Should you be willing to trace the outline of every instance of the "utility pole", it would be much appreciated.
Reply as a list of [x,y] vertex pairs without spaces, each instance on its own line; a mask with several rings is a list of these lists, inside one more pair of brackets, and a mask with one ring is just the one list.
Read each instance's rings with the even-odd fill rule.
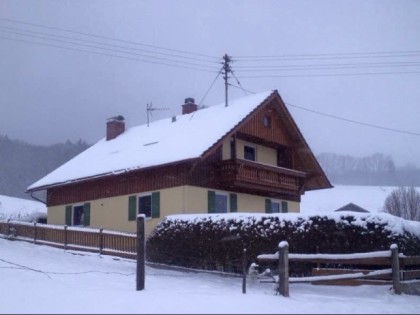
[[231,61],[231,57],[226,54],[223,56],[224,64],[223,62],[224,78],[223,76],[225,83],[225,107],[229,106],[228,105],[228,73],[231,72],[230,66],[229,64]]

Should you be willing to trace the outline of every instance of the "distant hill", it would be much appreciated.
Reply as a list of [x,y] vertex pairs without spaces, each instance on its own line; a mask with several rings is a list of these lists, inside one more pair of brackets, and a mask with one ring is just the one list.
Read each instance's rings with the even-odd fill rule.
[[402,167],[397,167],[394,162],[391,156],[378,153],[363,157],[357,157],[346,155],[331,153],[323,153],[317,155],[317,159],[330,181],[336,184],[353,185],[388,186],[420,186],[420,169],[413,164],[408,164]]
[[28,199],[32,199],[29,195],[25,193],[27,187],[61,165],[89,147],[87,143],[81,140],[74,143],[70,141],[65,142],[48,146],[33,145],[19,140],[12,140],[5,136],[0,135],[0,195]]

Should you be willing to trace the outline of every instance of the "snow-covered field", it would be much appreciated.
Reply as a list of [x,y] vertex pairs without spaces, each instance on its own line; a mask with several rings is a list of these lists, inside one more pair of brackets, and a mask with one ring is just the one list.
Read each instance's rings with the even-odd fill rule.
[[46,217],[47,211],[47,207],[43,203],[36,201],[18,198],[0,195],[0,220],[5,220],[9,219],[21,221],[31,222],[35,220],[40,217]]
[[[367,313],[418,314],[420,307],[420,297],[410,295],[394,295],[390,286],[370,286],[344,287],[303,284],[290,284],[290,297],[286,298],[275,294],[271,284],[255,283],[247,287],[247,294],[242,294],[242,278],[223,277],[215,274],[172,271],[146,267],[146,287],[144,291],[135,291],[135,261],[115,258],[95,254],[70,251],[16,241],[11,241],[0,238],[0,314],[25,313],[51,314],[74,313],[180,313],[184,314],[219,313],[301,313],[344,314]],[[394,187],[337,186],[332,189],[308,192],[302,197],[301,214],[330,213],[351,201],[372,212],[380,211],[386,196]],[[16,206],[15,216],[27,208]],[[5,199],[1,197],[2,207]]]
[[[393,190],[399,187],[383,186],[363,186],[341,185],[334,185],[334,187],[330,189],[315,190],[306,192],[301,199],[301,213],[316,214],[321,214],[330,213],[337,209],[350,203],[353,203],[369,211],[374,213],[382,211],[386,198]],[[419,192],[420,189],[416,188]]]
[[0,302],[0,313],[5,314],[20,313],[56,314],[69,313],[149,313],[177,313],[188,314],[215,313],[219,314],[232,313],[240,314],[251,313],[257,314],[266,313],[320,313],[324,314],[387,313],[399,314],[418,313],[420,306],[420,297],[410,295],[394,295],[388,286],[361,286],[355,287],[315,286],[308,284],[290,284],[290,298],[275,295],[271,284],[256,284],[247,287],[247,294],[242,294],[241,279],[211,274],[170,271],[147,267],[145,290],[135,291],[135,262],[128,260],[119,260],[95,254],[73,252],[29,243],[0,239]]

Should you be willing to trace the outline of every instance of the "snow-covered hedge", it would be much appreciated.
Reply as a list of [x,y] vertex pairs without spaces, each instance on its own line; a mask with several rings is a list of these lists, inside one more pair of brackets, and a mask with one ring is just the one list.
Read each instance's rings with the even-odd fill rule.
[[399,245],[399,251],[407,255],[420,255],[420,222],[406,220],[387,214],[357,214],[349,212],[343,212],[339,214],[319,215],[285,214],[256,214],[246,213],[202,215],[177,215],[169,216],[158,225],[147,241],[147,259],[152,262],[202,269],[232,271],[242,271],[242,260],[243,248],[246,248],[249,263],[255,261],[257,255],[276,253],[279,241],[286,240],[289,244],[289,252],[294,253],[357,253],[382,250],[387,250],[393,242]]

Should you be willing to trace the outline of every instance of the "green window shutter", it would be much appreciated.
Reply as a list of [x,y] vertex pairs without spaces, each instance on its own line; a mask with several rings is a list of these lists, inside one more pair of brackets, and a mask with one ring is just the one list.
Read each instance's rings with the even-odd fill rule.
[[288,203],[287,201],[283,201],[281,202],[282,208],[282,213],[288,213]]
[[159,218],[160,216],[160,192],[153,192],[152,195],[152,218]]
[[237,194],[231,193],[230,196],[230,212],[236,212],[238,211],[237,206]]
[[129,196],[128,203],[128,221],[135,221],[136,219],[137,210],[136,203],[136,198],[137,198],[134,194],[133,196]]
[[265,213],[272,213],[272,210],[271,199],[265,199]]
[[72,206],[70,205],[65,207],[65,225],[71,226],[70,225],[72,224]]
[[215,203],[216,195],[215,191],[208,191],[208,213],[215,213],[216,211],[216,205]]
[[90,203],[85,203],[83,206],[83,210],[84,220],[83,225],[85,226],[89,226],[90,224],[90,210],[91,206]]

